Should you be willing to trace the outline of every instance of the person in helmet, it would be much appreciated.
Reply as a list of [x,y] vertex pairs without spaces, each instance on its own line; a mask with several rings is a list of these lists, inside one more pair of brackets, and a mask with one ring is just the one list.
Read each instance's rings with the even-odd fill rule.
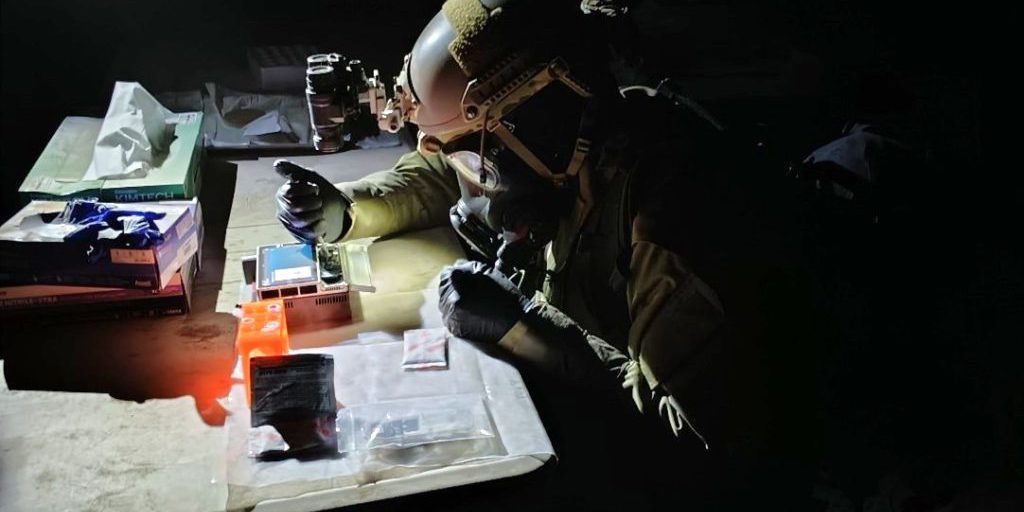
[[483,261],[462,262],[441,271],[440,309],[450,332],[525,367],[576,382],[616,382],[641,413],[661,418],[670,431],[705,450],[733,451],[735,445],[769,445],[760,438],[796,435],[781,427],[798,412],[777,404],[804,391],[800,374],[775,372],[777,362],[803,358],[800,301],[803,286],[790,247],[795,240],[778,229],[786,212],[767,203],[786,194],[770,176],[741,168],[739,154],[701,110],[684,108],[663,96],[623,97],[607,77],[596,44],[574,31],[577,13],[559,13],[562,4],[507,0],[448,0],[420,35],[404,65],[395,105],[419,131],[419,147],[389,170],[335,187],[311,171],[280,161],[277,170],[292,180],[278,191],[279,219],[299,239],[336,241],[451,224]]

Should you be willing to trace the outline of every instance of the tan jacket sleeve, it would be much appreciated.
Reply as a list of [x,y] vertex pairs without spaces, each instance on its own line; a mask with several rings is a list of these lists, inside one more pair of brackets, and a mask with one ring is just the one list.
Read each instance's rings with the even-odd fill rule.
[[523,319],[515,324],[498,342],[498,346],[510,353],[515,359],[526,362],[552,375],[557,375],[572,381],[584,382],[594,378],[606,378],[608,372],[621,376],[628,361],[628,357],[600,338],[589,333],[568,316],[547,302],[534,302],[528,309]]
[[686,383],[687,375],[700,373],[705,352],[724,322],[723,309],[715,292],[686,266],[678,255],[652,242],[640,241],[633,244],[630,273],[627,283],[627,296],[632,322],[629,333],[629,351],[631,357],[639,362],[641,370],[651,390],[671,381],[672,387],[678,389]]
[[382,236],[404,231],[447,225],[450,208],[457,203],[459,195],[458,183],[453,170],[441,155],[425,157],[414,151],[403,156],[392,169],[375,173],[355,182],[335,185],[353,201],[348,210],[351,224],[341,241],[374,236]]

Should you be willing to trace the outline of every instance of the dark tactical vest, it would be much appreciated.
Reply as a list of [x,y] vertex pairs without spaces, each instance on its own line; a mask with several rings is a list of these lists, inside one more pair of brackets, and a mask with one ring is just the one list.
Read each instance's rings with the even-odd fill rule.
[[[654,98],[626,99],[626,108],[639,115],[631,118],[650,124],[625,126],[624,130],[606,139],[595,162],[590,168],[594,205],[578,232],[574,232],[569,222],[563,223],[548,255],[548,273],[543,290],[550,303],[567,314],[591,333],[600,337],[620,350],[627,351],[630,320],[626,295],[626,282],[630,264],[633,222],[645,194],[672,194],[672,190],[653,190],[635,185],[641,178],[655,178],[658,173],[675,172],[677,137],[697,135],[702,139],[720,136],[720,123],[691,101],[677,101],[668,96],[660,95]],[[651,131],[651,125],[665,128]]]
[[636,153],[630,150],[627,139],[622,135],[606,142],[596,164],[590,170],[594,186],[594,205],[578,233],[574,233],[568,222],[563,222],[548,258],[548,275],[543,289],[550,303],[566,313],[591,333],[600,337],[620,350],[626,350],[630,322],[625,293],[625,276],[628,271],[631,223],[635,211],[630,211],[630,178],[639,161]]

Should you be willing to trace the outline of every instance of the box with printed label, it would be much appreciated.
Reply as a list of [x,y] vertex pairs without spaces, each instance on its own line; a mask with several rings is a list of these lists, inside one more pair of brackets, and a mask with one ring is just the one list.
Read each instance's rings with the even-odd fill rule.
[[24,203],[34,200],[64,200],[72,198],[92,198],[107,202],[130,202],[190,199],[198,195],[202,142],[201,130],[203,115],[200,111],[177,114],[173,139],[167,152],[144,177],[132,178],[102,179],[84,179],[90,164],[103,119],[71,116],[64,119],[20,186],[19,195]]
[[55,284],[79,286],[160,289],[167,285],[184,263],[198,251],[199,239],[196,217],[199,213],[197,200],[178,204],[158,203],[104,203],[105,207],[132,212],[147,212],[158,217],[152,220],[162,240],[153,245],[145,247],[124,246],[115,241],[121,235],[115,228],[100,229],[92,239],[65,240],[64,238],[82,226],[55,222],[55,218],[65,209],[66,203],[62,201],[33,201],[0,227],[0,287],[21,284]]
[[187,260],[185,264],[173,277],[170,283],[162,289],[158,290],[37,284],[0,287],[0,319],[11,319],[66,323],[70,322],[182,315],[190,311],[193,286],[198,271],[197,254]]

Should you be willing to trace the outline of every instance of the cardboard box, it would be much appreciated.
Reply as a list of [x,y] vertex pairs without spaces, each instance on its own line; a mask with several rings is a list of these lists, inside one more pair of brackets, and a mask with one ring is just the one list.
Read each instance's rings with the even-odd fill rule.
[[[113,248],[97,254],[93,243],[63,241],[61,237],[75,228],[69,225],[49,224],[49,220],[64,209],[66,201],[33,201],[0,227],[0,286],[19,284],[52,284],[127,288],[160,289],[168,284],[177,270],[198,251],[199,242],[197,223],[194,216],[198,213],[198,201],[194,200],[187,204],[136,203],[132,204],[107,203],[112,207],[165,213],[164,217],[155,221],[165,240],[158,245],[145,248]],[[50,232],[45,239],[37,235],[42,230],[45,225]],[[114,237],[113,229],[100,232],[104,238]]]
[[64,200],[72,198],[94,198],[104,202],[128,202],[190,199],[197,196],[202,146],[201,131],[203,114],[199,112],[181,113],[175,128],[175,137],[164,160],[155,164],[145,178],[82,180],[93,158],[93,151],[103,119],[76,117],[65,118],[20,186],[19,195],[24,203],[34,200]]
[[49,322],[62,322],[178,315],[187,314],[191,308],[192,289],[199,266],[197,261],[198,255],[193,255],[162,290],[150,290],[134,288],[115,288],[48,285],[25,285],[0,287],[0,318],[35,319],[44,319]]
[[252,47],[247,49],[247,58],[250,70],[262,91],[303,92],[306,87],[307,56],[319,53],[315,46],[305,45],[290,45],[288,46],[268,46]]

